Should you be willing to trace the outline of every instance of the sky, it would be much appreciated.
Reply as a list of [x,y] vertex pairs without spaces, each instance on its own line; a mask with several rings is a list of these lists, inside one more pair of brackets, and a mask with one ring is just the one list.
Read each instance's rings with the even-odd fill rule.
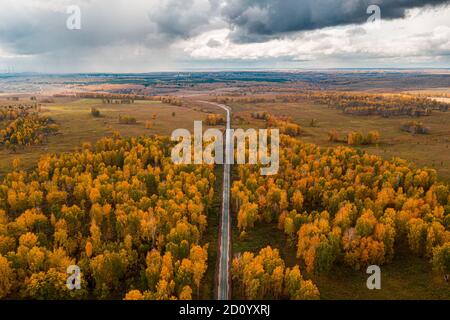
[[0,0],[0,72],[82,73],[87,72],[105,72],[132,73],[187,70],[248,69],[254,68],[271,69],[366,68],[450,68],[450,1],[446,0]]

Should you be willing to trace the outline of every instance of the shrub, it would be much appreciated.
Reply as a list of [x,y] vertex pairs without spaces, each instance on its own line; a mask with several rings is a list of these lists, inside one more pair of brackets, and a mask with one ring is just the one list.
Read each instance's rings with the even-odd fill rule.
[[409,122],[402,125],[401,130],[407,132],[415,134],[426,134],[430,133],[430,129],[428,127],[424,127],[423,123],[421,122],[411,121],[413,122]]
[[379,143],[380,137],[380,135],[378,131],[374,130],[369,132],[365,138],[360,132],[351,132],[348,134],[347,143],[350,145],[356,146],[361,145],[368,145],[375,144]]
[[92,107],[91,110],[91,115],[95,117],[100,117],[100,115],[101,115],[99,110],[96,108]]
[[357,132],[351,132],[348,134],[347,143],[350,145],[362,145],[364,141],[364,139],[361,133]]
[[219,114],[208,114],[206,120],[207,125],[213,126],[216,125],[220,125],[225,124],[225,120],[223,116]]
[[379,132],[375,130],[376,131],[370,131],[367,136],[364,142],[366,144],[375,144],[379,143],[380,135],[380,133]]
[[120,114],[119,119],[119,123],[122,124],[136,124],[137,122],[136,118],[131,116],[121,116]]
[[335,130],[333,130],[328,133],[328,141],[331,142],[339,142],[339,133]]

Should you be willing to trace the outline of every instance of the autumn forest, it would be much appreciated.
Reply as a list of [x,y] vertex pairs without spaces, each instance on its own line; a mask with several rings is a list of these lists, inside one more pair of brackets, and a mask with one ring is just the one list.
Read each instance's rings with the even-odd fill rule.
[[[5,299],[58,299],[194,300],[215,298],[217,282],[217,266],[221,250],[218,235],[221,215],[222,181],[221,165],[174,164],[170,156],[174,143],[162,129],[172,121],[192,125],[191,120],[203,120],[208,127],[224,128],[226,117],[220,110],[197,99],[180,96],[148,97],[126,94],[87,93],[74,95],[59,94],[51,97],[22,96],[3,100],[0,109],[0,146],[8,169],[0,178],[0,298]],[[296,94],[282,94],[211,96],[210,101],[230,104],[233,113],[232,126],[257,127],[279,129],[281,136],[278,174],[266,176],[260,174],[260,165],[233,165],[230,198],[232,233],[232,258],[228,264],[232,298],[239,299],[320,299],[330,294],[326,282],[337,269],[351,276],[365,273],[367,266],[400,266],[405,253],[418,260],[425,271],[430,286],[438,282],[441,298],[449,298],[444,279],[450,271],[450,189],[445,179],[440,178],[439,167],[418,166],[405,159],[376,155],[366,150],[386,143],[382,126],[370,131],[351,128],[346,132],[327,126],[324,118],[312,118],[305,124],[273,106],[282,105],[313,104],[327,113],[336,112],[355,119],[367,117],[411,117],[410,126],[422,125],[437,112],[447,116],[448,104],[420,96],[302,91]],[[71,140],[86,123],[91,126],[106,129],[85,140]],[[79,286],[74,290],[68,285],[69,269],[74,266],[79,267]],[[308,141],[323,125],[325,145]],[[397,133],[421,135],[398,126]],[[64,147],[50,152],[46,151],[57,141]],[[276,237],[272,239],[263,236],[268,227]],[[412,288],[417,299],[421,293]],[[432,128],[422,134],[433,134]]]

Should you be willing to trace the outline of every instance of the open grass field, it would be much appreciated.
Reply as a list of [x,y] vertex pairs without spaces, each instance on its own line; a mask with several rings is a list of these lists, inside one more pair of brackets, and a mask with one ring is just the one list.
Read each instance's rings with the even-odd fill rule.
[[[269,103],[247,104],[231,104],[235,116],[240,116],[248,122],[234,125],[245,128],[250,127],[255,128],[264,127],[265,122],[251,118],[251,113],[266,111],[276,115],[290,116],[296,123],[300,124],[304,132],[300,139],[326,147],[331,147],[340,144],[328,142],[328,132],[335,129],[340,135],[340,139],[345,139],[348,133],[355,130],[365,134],[373,130],[379,130],[382,139],[378,145],[358,147],[373,154],[377,154],[388,160],[394,157],[399,157],[415,163],[419,167],[427,166],[436,169],[441,180],[450,182],[450,112],[444,112],[434,111],[431,116],[416,118],[406,116],[386,118],[378,116],[361,116],[347,115],[338,110],[326,106],[313,104],[308,102],[301,103]],[[413,134],[401,131],[401,125],[410,121],[421,121],[425,126],[430,128],[430,134]],[[313,127],[309,126],[312,119],[316,119],[317,125]]]
[[[117,131],[124,137],[144,135],[170,135],[172,131],[178,128],[185,128],[192,131],[194,120],[205,120],[205,113],[188,108],[169,105],[153,101],[137,101],[133,104],[103,104],[101,99],[80,99],[56,98],[54,103],[42,104],[41,115],[52,117],[60,127],[58,135],[50,136],[44,144],[18,148],[15,153],[0,146],[0,176],[10,171],[12,160],[16,158],[20,160],[20,169],[29,169],[35,165],[42,154],[51,153],[70,152],[79,147],[85,142],[96,143],[94,142]],[[136,117],[137,123],[132,125],[119,124],[119,115]],[[101,112],[101,117],[93,117],[90,112],[92,107],[96,108]],[[146,128],[146,121],[150,121],[152,125],[150,129]],[[0,128],[6,125],[6,121],[1,121]],[[12,103],[2,99],[1,103],[6,104]],[[29,100],[21,102],[27,104]],[[152,115],[156,115],[154,121]]]

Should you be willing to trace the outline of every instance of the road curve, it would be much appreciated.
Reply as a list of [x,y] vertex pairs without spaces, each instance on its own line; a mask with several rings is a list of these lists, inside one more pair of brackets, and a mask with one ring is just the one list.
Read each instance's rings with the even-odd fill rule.
[[219,266],[218,279],[217,300],[226,300],[230,299],[230,290],[229,271],[231,250],[230,237],[231,229],[230,206],[230,168],[231,158],[233,154],[231,148],[231,127],[230,123],[231,115],[231,111],[229,107],[225,105],[206,101],[199,101],[201,102],[216,106],[225,110],[227,115],[226,118],[225,145],[225,158],[223,180],[223,188],[222,209],[220,229],[219,254]]

